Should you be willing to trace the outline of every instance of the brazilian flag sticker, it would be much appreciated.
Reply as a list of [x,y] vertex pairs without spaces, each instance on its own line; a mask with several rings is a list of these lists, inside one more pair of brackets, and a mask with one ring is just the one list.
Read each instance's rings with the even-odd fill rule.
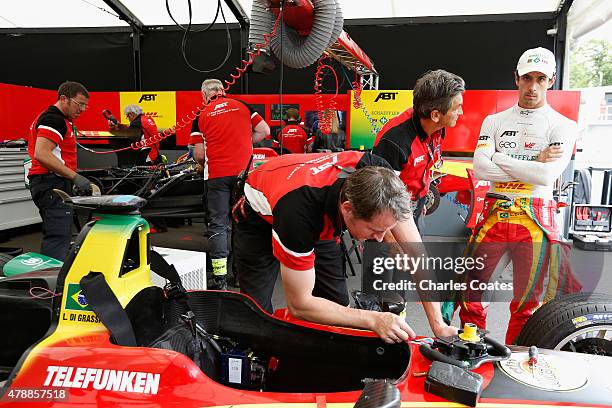
[[86,299],[84,295],[81,290],[80,285],[75,283],[69,283],[67,291],[67,295],[65,307],[66,310],[81,311],[92,311],[89,307]]

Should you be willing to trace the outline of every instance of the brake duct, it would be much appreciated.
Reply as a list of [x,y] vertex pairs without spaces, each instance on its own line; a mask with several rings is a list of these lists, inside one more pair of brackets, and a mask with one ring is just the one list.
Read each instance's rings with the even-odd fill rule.
[[[295,29],[283,23],[282,29],[277,29],[277,34],[270,41],[270,47],[273,53],[286,65],[293,68],[304,68],[314,63],[322,56],[326,49],[334,44],[342,32],[343,28],[343,19],[340,5],[338,0],[294,0],[293,3],[308,7],[311,1],[313,8],[313,22],[309,35],[305,36],[300,35]],[[273,30],[275,19],[269,0],[253,0],[249,36],[249,43],[252,48],[256,44],[264,44],[264,35],[269,33]],[[290,6],[284,5],[285,9]],[[267,52],[270,50],[261,50]]]

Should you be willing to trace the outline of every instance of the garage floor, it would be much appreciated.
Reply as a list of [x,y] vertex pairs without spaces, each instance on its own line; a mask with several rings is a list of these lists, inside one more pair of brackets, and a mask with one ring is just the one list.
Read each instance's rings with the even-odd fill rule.
[[[151,243],[156,246],[198,251],[206,250],[206,242],[203,237],[204,224],[194,222],[192,226],[171,227],[165,232],[152,234]],[[594,270],[602,268],[603,272],[593,292],[612,294],[612,252],[590,252],[574,249],[572,253],[572,263],[583,268],[591,266]],[[0,247],[21,247],[25,251],[38,251],[41,237],[40,225],[35,225],[0,232]],[[509,314],[507,303],[493,302],[489,305],[488,328],[494,337],[500,340],[504,340]],[[418,335],[431,335],[428,323],[421,305],[417,303],[408,303],[407,320]],[[356,268],[357,276],[348,276],[349,290],[359,288],[361,284],[360,275],[362,266],[354,262]],[[285,307],[281,282],[277,282],[273,300],[275,307]],[[455,316],[454,324],[459,325],[459,319]],[[509,274],[510,266],[504,274]]]

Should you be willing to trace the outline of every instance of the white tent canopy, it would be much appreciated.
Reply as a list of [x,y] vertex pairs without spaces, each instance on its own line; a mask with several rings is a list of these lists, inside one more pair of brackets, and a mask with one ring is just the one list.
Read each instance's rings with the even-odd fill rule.
[[[417,2],[413,0],[340,0],[345,19],[441,16],[554,12],[559,6],[560,0],[443,0],[424,2]],[[0,10],[0,28],[98,27],[129,26],[126,22],[119,19],[115,12],[102,0],[2,0]],[[173,23],[166,10],[165,0],[120,0],[146,26],[172,25]],[[217,0],[192,0],[193,24],[206,24],[213,20],[217,7]],[[176,20],[185,25],[188,21],[188,0],[169,0],[169,5]],[[221,0],[225,16],[228,22],[236,22],[236,18],[226,5],[225,0]],[[250,15],[252,0],[238,0],[246,14]],[[223,21],[219,15],[218,23]]]

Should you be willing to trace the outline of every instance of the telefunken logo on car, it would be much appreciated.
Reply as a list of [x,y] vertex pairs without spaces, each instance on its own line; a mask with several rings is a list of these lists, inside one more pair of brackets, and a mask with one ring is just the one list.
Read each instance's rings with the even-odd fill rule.
[[516,142],[502,141],[499,143],[499,147],[502,148],[516,148]]
[[396,95],[400,92],[380,92],[374,101],[374,102],[378,102],[380,99],[385,100],[394,100],[396,99]]
[[155,101],[156,99],[157,94],[143,94],[140,98],[138,102],[139,103],[143,102],[144,101],[148,102]]
[[513,131],[507,130],[502,133],[501,137],[507,136],[512,137],[516,136],[518,133],[518,131]]

